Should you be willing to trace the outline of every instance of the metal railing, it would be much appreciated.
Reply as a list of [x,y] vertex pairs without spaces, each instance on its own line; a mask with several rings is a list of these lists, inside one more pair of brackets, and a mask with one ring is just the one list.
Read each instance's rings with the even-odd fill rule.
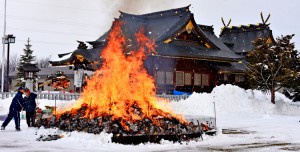
[[77,100],[79,98],[80,94],[78,93],[38,93],[37,96],[38,94],[38,99],[42,99],[55,100],[55,99],[58,100]]
[[[59,100],[77,100],[79,98],[80,94],[78,93],[66,93],[60,92],[58,93],[37,93],[38,96],[37,97],[38,99]],[[186,95],[157,95],[158,98],[161,98],[166,99],[172,101],[178,101],[187,99],[190,96]],[[11,98],[15,96],[16,92],[3,92],[5,93],[0,93],[0,99],[4,99]]]
[[14,92],[2,92],[4,93],[0,93],[0,98],[2,99],[11,98],[9,97],[14,97],[16,93]]
[[[61,93],[37,93],[37,98],[40,99],[57,100],[73,100],[73,99],[75,100],[79,98],[80,94],[78,93],[65,93],[59,92]],[[5,93],[0,93],[0,98],[2,99],[11,98],[15,96],[16,92],[3,92]]]
[[158,98],[161,98],[166,99],[171,101],[175,101],[178,102],[178,101],[187,99],[189,96],[187,95],[157,95]]

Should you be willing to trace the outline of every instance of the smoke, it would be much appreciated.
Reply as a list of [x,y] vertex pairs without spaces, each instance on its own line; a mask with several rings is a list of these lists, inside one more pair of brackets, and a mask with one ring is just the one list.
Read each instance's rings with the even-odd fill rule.
[[101,27],[99,27],[99,35],[101,35],[110,29],[111,26],[114,19],[114,18],[118,18],[120,14],[119,11],[132,14],[143,14],[170,9],[172,9],[178,7],[184,7],[176,0],[152,0],[154,1],[146,0],[100,0],[102,1],[97,1],[97,3],[95,3],[101,12],[101,15],[98,16],[97,20],[101,20]]
[[[96,35],[101,35],[108,30],[111,26],[114,18],[118,18],[120,14],[119,11],[134,14],[144,14],[153,12],[158,11],[170,9],[181,6],[178,2],[181,0],[118,0],[91,0],[87,1],[77,0],[64,0],[66,1],[53,0],[41,3],[38,3],[32,0],[28,1],[32,1],[31,5],[38,6],[42,6],[41,12],[43,13],[38,14],[39,18],[44,18],[44,16],[56,18],[60,18],[54,20],[62,20],[65,22],[69,22],[69,21],[82,24],[98,25],[97,29],[88,27],[84,27],[85,34],[90,33],[99,33]],[[80,30],[73,30],[76,31],[83,31],[82,29]]]
[[[176,2],[172,0],[151,0],[153,1],[147,0],[115,0],[113,6],[112,4],[113,8],[110,10],[112,10],[112,14],[114,17],[118,16],[119,12],[120,11],[129,13],[134,14],[142,14],[149,13],[162,10],[169,9],[173,8]],[[109,0],[106,2],[111,3],[111,1]]]

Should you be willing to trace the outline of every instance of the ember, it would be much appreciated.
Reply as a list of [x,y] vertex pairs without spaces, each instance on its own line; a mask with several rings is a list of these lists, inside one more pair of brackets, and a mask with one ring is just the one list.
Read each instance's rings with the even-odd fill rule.
[[[106,47],[101,54],[103,60],[102,67],[94,73],[93,77],[87,80],[87,85],[76,104],[72,107],[58,112],[59,113],[56,119],[46,119],[39,121],[39,126],[52,127],[57,127],[62,130],[67,131],[82,131],[90,133],[98,134],[103,131],[114,134],[114,141],[123,143],[119,139],[130,136],[153,135],[165,136],[170,135],[176,137],[176,141],[183,139],[187,140],[190,134],[199,134],[197,137],[201,136],[201,126],[186,122],[182,117],[175,114],[171,111],[157,104],[158,100],[156,96],[154,81],[144,68],[143,64],[147,54],[151,53],[155,53],[155,42],[147,38],[144,34],[143,28],[135,34],[135,46],[133,50],[128,51],[127,44],[129,40],[122,33],[122,23],[115,21],[109,35]],[[147,138],[146,142],[151,140]],[[179,136],[183,138],[178,139]],[[141,140],[138,142],[145,142]],[[156,140],[151,141],[156,142]]]

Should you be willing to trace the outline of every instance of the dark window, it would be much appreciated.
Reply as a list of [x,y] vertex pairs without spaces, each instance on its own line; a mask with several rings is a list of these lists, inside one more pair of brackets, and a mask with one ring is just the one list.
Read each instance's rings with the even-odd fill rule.
[[157,84],[165,84],[165,72],[161,71],[157,71],[156,80]]
[[38,86],[38,90],[40,91],[44,91],[44,83],[40,83],[39,81]]
[[202,74],[202,86],[209,86],[209,74]]
[[235,82],[244,82],[245,81],[245,77],[246,76],[242,75],[237,74],[236,76],[235,74]]
[[190,73],[185,73],[184,76],[185,81],[185,85],[192,85],[192,80],[191,82],[192,76],[192,74]]
[[176,71],[176,85],[179,86],[183,86],[184,84],[184,72],[178,71]]
[[224,74],[224,81],[228,81],[228,74]]
[[240,81],[243,82],[245,81],[245,75],[240,75]]
[[174,84],[173,81],[173,72],[166,72],[166,84],[173,85]]
[[201,74],[195,73],[194,76],[194,85],[197,86],[201,86]]

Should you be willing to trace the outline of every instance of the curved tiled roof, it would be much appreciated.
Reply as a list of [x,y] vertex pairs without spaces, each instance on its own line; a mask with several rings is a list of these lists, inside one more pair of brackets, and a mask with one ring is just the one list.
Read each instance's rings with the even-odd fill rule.
[[255,39],[260,38],[264,38],[266,39],[270,37],[274,42],[273,34],[272,36],[272,30],[270,30],[269,26],[261,23],[257,24],[253,24],[236,26],[227,27],[223,27],[220,34],[220,38],[223,42],[228,44],[232,44],[232,50],[237,53],[245,53],[253,49],[254,49],[254,47],[252,43]]
[[[156,42],[157,46],[156,51],[158,55],[172,57],[186,57],[204,60],[212,59],[213,60],[220,60],[233,61],[240,60],[242,57],[234,53],[214,34],[212,26],[199,25],[198,26],[194,20],[193,15],[190,11],[189,6],[180,8],[163,11],[156,12],[147,14],[139,15],[130,14],[122,12],[120,16],[117,20],[123,22],[122,31],[128,40],[129,39],[134,40],[134,33],[138,32],[142,26],[145,32],[145,35]],[[165,39],[174,38],[178,32],[186,26],[191,20],[196,32],[209,43],[211,44],[212,48],[204,48],[199,45],[188,45],[185,43],[164,43]],[[74,59],[76,55],[82,55],[86,60],[91,61],[100,61],[100,54],[105,44],[109,31],[100,37],[95,41],[88,43],[95,44],[99,43],[104,44],[94,47],[96,48],[82,50],[78,49],[74,51],[70,58],[65,60],[59,61],[52,61],[51,64],[54,65],[63,65],[67,63],[71,63]]]
[[[53,74],[57,71],[64,71],[64,74],[68,76],[70,76],[74,75],[74,70],[71,69],[67,66],[61,67],[57,66],[59,67],[52,67],[44,68],[40,68],[40,71],[38,72],[38,76],[42,78],[44,78],[48,76],[49,75]],[[12,78],[17,76],[17,71],[14,71],[9,73],[9,77],[11,77]]]

